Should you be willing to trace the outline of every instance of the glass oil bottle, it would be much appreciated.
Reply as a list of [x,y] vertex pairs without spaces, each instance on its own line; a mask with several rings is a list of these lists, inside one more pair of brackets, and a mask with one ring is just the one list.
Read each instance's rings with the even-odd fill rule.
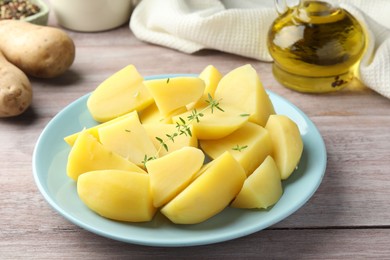
[[[327,0],[301,0],[297,6],[287,7],[285,11],[279,15],[270,28],[268,36],[268,46],[270,53],[274,60],[273,69],[274,77],[283,85],[294,90],[302,92],[320,93],[336,91],[347,85],[354,77],[353,67],[358,63],[364,51],[365,45],[365,34],[360,24],[350,13]],[[275,0],[278,10],[281,0]]]

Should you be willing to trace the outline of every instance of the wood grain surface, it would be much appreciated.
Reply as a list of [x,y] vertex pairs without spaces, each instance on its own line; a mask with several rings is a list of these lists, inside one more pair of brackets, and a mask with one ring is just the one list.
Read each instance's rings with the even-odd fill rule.
[[[321,95],[303,94],[286,89],[276,82],[272,75],[272,64],[210,50],[206,50],[192,55],[138,41],[126,25],[118,29],[97,33],[82,33],[67,31],[76,43],[76,59],[70,70],[56,79],[31,79],[34,92],[33,105],[27,112],[16,118],[0,119],[0,259],[127,259],[150,258],[236,259],[240,258],[281,259],[390,259],[390,101],[358,83],[337,93]],[[247,63],[252,64],[258,72],[265,87],[296,104],[316,124],[324,139],[327,148],[328,162],[324,179],[314,196],[298,211],[286,219],[265,230],[231,241],[204,246],[173,248],[150,247],[123,243],[95,235],[69,222],[51,208],[38,190],[32,175],[32,153],[38,137],[48,122],[62,109],[81,96],[91,91],[103,80],[128,64],[134,64],[143,76],[172,73],[199,73],[207,64],[213,64],[223,73]],[[50,25],[57,26],[55,18],[51,15]]]

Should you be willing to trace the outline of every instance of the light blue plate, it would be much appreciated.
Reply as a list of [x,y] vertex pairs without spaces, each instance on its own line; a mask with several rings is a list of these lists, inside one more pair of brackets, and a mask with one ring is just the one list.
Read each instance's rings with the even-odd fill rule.
[[[52,207],[67,219],[77,225],[96,234],[113,239],[130,243],[154,246],[190,246],[208,244],[234,239],[262,230],[282,220],[292,214],[308,201],[317,189],[321,182],[325,171],[327,158],[325,145],[319,131],[306,115],[295,106],[278,95],[268,91],[270,97],[278,114],[285,114],[295,121],[299,127],[304,143],[304,151],[298,168],[287,181],[283,182],[284,190],[283,195],[277,204],[268,210],[247,210],[228,208],[216,216],[203,223],[194,225],[175,225],[158,213],[152,221],[147,223],[125,223],[109,220],[99,216],[88,209],[79,199],[76,190],[76,183],[66,176],[66,170],[67,158],[70,148],[62,139],[66,136],[79,131],[83,128],[97,125],[91,117],[86,106],[88,95],[84,96],[72,103],[55,116],[48,124],[41,134],[36,145],[33,156],[33,172],[36,183],[44,197]],[[161,75],[146,78],[146,79],[174,77],[179,75]]]

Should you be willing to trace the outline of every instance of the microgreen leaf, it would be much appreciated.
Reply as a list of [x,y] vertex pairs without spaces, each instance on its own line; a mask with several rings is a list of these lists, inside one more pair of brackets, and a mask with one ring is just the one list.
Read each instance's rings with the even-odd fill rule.
[[164,141],[164,140],[158,137],[155,137],[159,142],[162,147],[164,147],[165,150],[168,151],[168,146]]
[[220,105],[218,100],[213,99],[210,93],[208,93],[208,99],[204,101],[206,101],[208,103],[211,110],[211,113],[215,112],[214,111],[214,109],[217,109],[223,112],[225,111],[218,105]]
[[146,163],[149,161],[156,159],[156,157],[154,156],[148,157],[145,153],[143,161],[141,162],[144,166],[146,169]]
[[239,151],[240,152],[248,147],[248,145],[240,146],[237,144],[236,146],[232,148],[232,150]]

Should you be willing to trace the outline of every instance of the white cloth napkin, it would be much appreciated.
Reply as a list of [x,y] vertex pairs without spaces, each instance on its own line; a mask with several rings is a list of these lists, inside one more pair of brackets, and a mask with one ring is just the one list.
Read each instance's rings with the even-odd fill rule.
[[[130,28],[137,38],[144,41],[164,46],[188,53],[193,53],[203,49],[213,49],[265,61],[272,61],[266,45],[268,29],[277,15],[273,0],[247,0],[241,1],[233,0],[143,0],[135,8],[130,20]],[[340,5],[354,15],[366,29],[369,41],[366,51],[359,68],[359,77],[363,84],[390,99],[390,0],[340,0]]]

